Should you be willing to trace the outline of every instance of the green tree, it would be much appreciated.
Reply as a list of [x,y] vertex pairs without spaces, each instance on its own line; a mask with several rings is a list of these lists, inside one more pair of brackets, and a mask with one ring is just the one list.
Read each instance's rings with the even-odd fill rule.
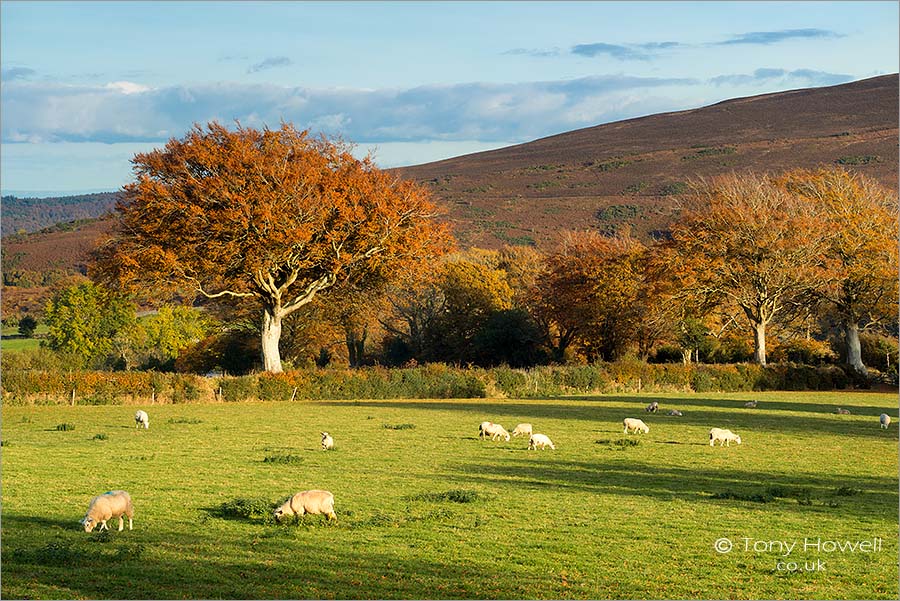
[[37,326],[37,320],[28,314],[20,319],[18,326],[18,333],[24,337],[29,338],[33,336]]
[[45,345],[54,350],[62,351],[81,358],[86,365],[98,366],[108,362],[116,349],[115,339],[135,327],[136,320],[134,306],[124,298],[94,284],[88,282],[65,288],[56,293],[46,305],[44,320],[48,328]]

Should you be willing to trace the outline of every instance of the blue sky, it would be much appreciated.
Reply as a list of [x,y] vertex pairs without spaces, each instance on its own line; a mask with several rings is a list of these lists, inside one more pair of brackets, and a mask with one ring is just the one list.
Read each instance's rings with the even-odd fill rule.
[[282,119],[354,141],[362,155],[371,149],[382,167],[419,163],[522,142],[599,123],[710,104],[724,99],[796,88],[837,84],[898,71],[898,2],[331,2],[23,2],[6,0],[0,3],[0,185],[5,193],[113,190],[131,179],[130,157],[181,135],[194,123],[213,119],[252,126],[277,125]]

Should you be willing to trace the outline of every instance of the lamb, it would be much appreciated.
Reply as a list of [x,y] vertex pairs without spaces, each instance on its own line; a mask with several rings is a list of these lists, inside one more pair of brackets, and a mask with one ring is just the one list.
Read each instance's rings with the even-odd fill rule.
[[645,411],[649,413],[655,413],[659,410],[659,406],[657,401],[652,401],[645,409]]
[[758,404],[758,400],[753,400],[746,402],[744,405],[745,408],[756,408]]
[[545,434],[535,433],[530,436],[528,448],[530,450],[538,449],[539,448],[542,450],[548,446],[555,451],[555,447],[551,440]]
[[119,532],[124,529],[123,515],[128,516],[129,530],[133,530],[133,518],[134,512],[131,497],[126,491],[117,490],[107,492],[92,499],[85,517],[80,522],[84,528],[85,532],[91,532],[99,522],[100,526],[97,531],[108,530],[107,520],[118,517],[119,521]]
[[512,437],[516,437],[520,435],[526,435],[531,436],[533,431],[532,424],[528,423],[521,423],[517,425],[512,433]]
[[325,514],[327,520],[337,520],[334,510],[334,497],[331,492],[323,490],[309,490],[296,493],[289,498],[279,507],[274,512],[274,518],[279,521],[286,517],[296,515],[301,516],[305,514]]
[[838,408],[835,413],[837,414],[848,415],[852,413],[849,410],[841,408]]
[[667,412],[668,417],[669,416],[676,416],[680,417],[684,415],[683,414],[682,412],[676,409],[672,409]]
[[142,427],[145,429],[149,429],[149,417],[147,413],[142,410],[138,410],[135,414],[134,418],[136,423],[136,428]]
[[709,433],[710,446],[714,446],[716,441],[720,442],[720,446],[730,446],[730,442],[736,442],[739,446],[742,442],[740,436],[736,435],[728,429],[712,428]]
[[322,438],[321,444],[322,446],[322,450],[334,450],[334,441],[332,437],[326,432],[321,432]]
[[887,414],[884,413],[880,415],[880,427],[884,429],[888,428],[891,422],[891,417]]
[[502,437],[508,442],[510,439],[510,435],[501,425],[488,422],[483,422],[480,426],[480,435],[483,439],[486,436],[490,436],[491,440],[496,440]]
[[633,418],[625,418],[623,421],[624,429],[624,433],[628,434],[630,429],[635,432],[635,433],[639,431],[645,433],[649,433],[649,428],[642,420]]

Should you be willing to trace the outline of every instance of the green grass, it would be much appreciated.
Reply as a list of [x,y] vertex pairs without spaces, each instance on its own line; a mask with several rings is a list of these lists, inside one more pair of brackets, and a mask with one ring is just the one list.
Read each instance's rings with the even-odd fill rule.
[[5,338],[0,339],[0,352],[16,352],[26,350],[37,349],[40,345],[40,340],[33,338]]
[[[9,598],[628,598],[875,598],[898,598],[898,429],[880,430],[877,415],[897,413],[895,393],[763,393],[725,394],[607,395],[587,398],[351,401],[147,406],[153,428],[134,429],[134,406],[3,407],[2,597]],[[881,537],[883,549],[869,553],[794,551],[792,561],[826,561],[825,572],[791,573],[776,570],[778,552],[745,550],[743,542],[817,539],[855,541]],[[134,531],[88,534],[78,527],[92,496],[119,487],[131,492],[135,507]],[[337,524],[312,515],[283,525],[272,522],[269,511],[295,491],[321,487],[335,493]],[[511,428],[521,421],[550,436],[558,450],[527,451],[525,438],[495,442],[478,440],[478,424],[486,419]],[[729,428],[742,437],[743,445],[710,448],[706,436],[711,426]],[[621,419],[641,417],[651,427],[648,434],[623,436]],[[328,431],[340,441],[340,453],[321,452],[320,431]],[[732,553],[718,554],[712,545],[723,536],[735,541]],[[662,413],[649,415],[642,411],[650,400],[659,400]],[[301,456],[301,462],[264,462],[274,456]],[[408,423],[416,429],[393,430],[382,425]],[[56,432],[59,423],[76,424],[73,432]],[[665,417],[671,407],[684,411],[682,418]],[[750,398],[761,401],[755,410],[741,407]],[[851,408],[852,415],[834,415],[837,406]],[[101,444],[91,437],[100,430],[109,437]]]

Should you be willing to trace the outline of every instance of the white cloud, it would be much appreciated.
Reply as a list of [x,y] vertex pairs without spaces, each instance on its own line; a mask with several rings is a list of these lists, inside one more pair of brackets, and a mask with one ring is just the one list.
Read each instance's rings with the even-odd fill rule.
[[126,81],[117,81],[108,83],[104,87],[107,89],[120,92],[127,95],[140,93],[148,91],[152,88],[138,83]]

